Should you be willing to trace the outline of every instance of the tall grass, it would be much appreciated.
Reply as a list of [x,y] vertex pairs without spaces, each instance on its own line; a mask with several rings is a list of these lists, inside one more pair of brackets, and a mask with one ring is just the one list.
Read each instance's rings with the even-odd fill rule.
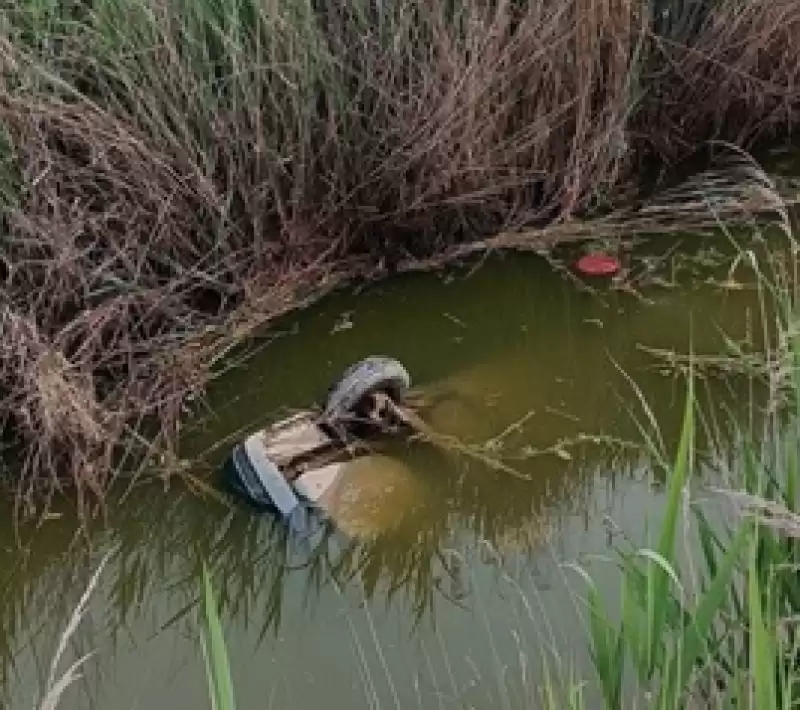
[[18,447],[21,504],[71,483],[87,503],[102,499],[116,472],[172,460],[185,403],[201,394],[221,356],[258,325],[356,274],[384,273],[407,260],[434,255],[456,242],[605,207],[631,195],[630,182],[651,159],[674,165],[713,138],[745,145],[792,129],[800,95],[800,10],[794,0],[721,0],[698,16],[685,3],[628,3],[617,0],[482,0],[476,3],[275,1],[103,0],[65,4],[40,0],[9,8],[0,21],[0,196],[3,202],[0,272],[5,296],[0,307],[0,421]]
[[205,624],[205,633],[202,638],[202,646],[206,667],[212,710],[235,710],[235,702],[230,668],[224,636],[216,604],[214,591],[208,570],[204,565],[203,572],[203,604]]
[[[700,454],[693,445],[695,400],[691,357],[682,437],[668,479],[665,514],[656,546],[619,550],[620,599],[618,607],[610,612],[586,569],[578,569],[588,584],[589,635],[596,674],[607,710],[636,707],[673,708],[792,708],[800,701],[797,619],[800,608],[800,585],[797,574],[800,563],[800,516],[798,447],[800,436],[795,266],[779,263],[772,274],[754,259],[750,260],[761,289],[776,306],[778,336],[775,352],[769,353],[767,378],[772,395],[763,432],[736,424],[735,443],[709,453],[706,465],[713,473],[714,487],[710,489],[692,469]],[[788,214],[784,231],[794,245]],[[683,539],[685,550],[676,546]]]
[[[204,563],[200,593],[202,612],[199,622],[201,647],[203,654],[209,689],[209,700],[212,710],[235,710],[235,701],[227,649],[211,577],[207,567]],[[87,614],[90,600],[96,592],[101,575],[108,559],[107,554],[93,573],[79,601],[75,607],[57,644],[42,699],[37,706],[38,710],[54,710],[62,704],[66,692],[81,676],[79,672],[94,653],[87,653],[74,662],[58,676],[58,667],[70,642],[75,635],[81,622]]]
[[[729,597],[735,593],[734,574],[753,535],[752,525],[744,525],[706,560],[708,565],[695,590],[680,570],[677,549],[682,499],[693,469],[694,399],[693,382],[690,378],[683,427],[674,465],[669,475],[664,517],[655,549],[645,548],[621,554],[620,564],[622,580],[620,618],[613,622],[590,578],[588,598],[592,655],[606,706],[609,710],[631,706],[626,695],[625,672],[632,672],[636,688],[652,699],[651,708],[686,708],[685,693],[693,688],[718,655],[721,642],[719,620],[724,617]],[[713,534],[707,526],[700,529],[700,545],[704,553],[712,549]],[[753,614],[760,614],[760,606],[754,601]]]
[[80,624],[87,613],[90,599],[97,587],[99,580],[108,558],[106,556],[97,567],[72,613],[58,641],[41,701],[38,706],[38,710],[53,710],[58,707],[67,689],[81,677],[81,669],[93,654],[91,652],[82,656],[59,675],[58,668],[70,642],[75,635]]

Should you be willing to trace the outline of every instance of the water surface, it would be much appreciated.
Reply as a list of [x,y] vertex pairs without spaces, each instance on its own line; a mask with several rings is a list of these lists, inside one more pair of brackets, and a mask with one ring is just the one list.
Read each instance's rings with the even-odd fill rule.
[[[682,249],[670,255],[674,242],[651,241],[638,248],[635,265],[653,264],[660,281],[632,294],[595,281],[591,290],[535,255],[495,257],[477,270],[404,276],[359,292],[346,291],[281,322],[250,347],[248,356],[215,384],[201,417],[187,423],[183,456],[204,459],[189,468],[197,488],[180,479],[140,483],[85,537],[77,533],[70,508],[17,536],[8,521],[0,532],[0,648],[3,685],[12,707],[31,707],[47,674],[59,633],[101,557],[108,563],[66,660],[91,650],[85,678],[67,692],[63,707],[194,708],[207,706],[207,689],[198,637],[197,600],[203,559],[211,565],[221,602],[239,708],[530,708],[539,687],[542,658],[554,653],[564,662],[559,672],[592,678],[583,627],[580,577],[561,564],[610,555],[617,528],[641,537],[658,522],[662,474],[643,444],[651,409],[668,455],[674,446],[684,405],[684,379],[652,356],[652,349],[716,355],[727,339],[759,346],[764,340],[760,295],[753,287],[726,288],[726,240],[688,236]],[[390,447],[391,466],[377,468],[364,493],[367,506],[315,550],[288,537],[279,522],[242,504],[198,493],[235,439],[319,398],[350,363],[373,353],[400,358],[422,391],[457,393],[431,414],[432,424],[474,446],[488,442],[520,476],[420,443]],[[716,402],[712,412],[744,412],[762,393],[750,377],[736,376],[700,380],[701,399]],[[611,570],[598,572],[601,585],[614,585]]]

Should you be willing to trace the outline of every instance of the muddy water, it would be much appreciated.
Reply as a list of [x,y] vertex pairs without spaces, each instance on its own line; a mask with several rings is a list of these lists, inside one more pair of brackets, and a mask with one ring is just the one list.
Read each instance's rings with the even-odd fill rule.
[[[662,476],[642,446],[650,408],[667,452],[674,446],[683,406],[683,380],[653,356],[652,349],[718,354],[725,338],[763,342],[760,298],[754,288],[726,288],[725,240],[687,237],[682,248],[652,240],[637,248],[633,264],[639,274],[648,263],[659,280],[632,294],[594,281],[595,293],[534,255],[496,258],[473,272],[406,276],[358,293],[345,292],[281,323],[248,350],[240,365],[219,379],[200,417],[187,424],[184,456],[204,459],[188,467],[186,478],[144,483],[121,496],[106,520],[94,522],[88,538],[76,534],[74,516],[68,508],[15,536],[7,506],[0,515],[0,677],[10,706],[31,708],[47,676],[60,632],[101,558],[107,561],[82,623],[66,651],[61,669],[91,650],[82,678],[65,693],[62,708],[196,708],[209,706],[196,615],[202,560],[211,564],[220,599],[240,708],[530,708],[540,688],[542,659],[562,675],[592,678],[584,633],[581,578],[562,564],[609,554],[619,528],[639,537],[658,524]],[[433,397],[446,393],[428,415],[434,426],[513,470],[421,443],[398,443],[357,481],[363,493],[317,546],[287,536],[280,523],[243,505],[201,494],[232,440],[317,400],[348,364],[369,354],[390,354],[405,363],[419,388]],[[702,400],[743,414],[760,389],[747,376],[703,379],[700,390]],[[614,584],[610,566],[595,569],[601,587]]]

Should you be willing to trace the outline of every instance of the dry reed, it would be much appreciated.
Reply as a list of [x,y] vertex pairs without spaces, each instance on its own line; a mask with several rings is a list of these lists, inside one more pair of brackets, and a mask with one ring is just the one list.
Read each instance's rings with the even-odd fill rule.
[[[592,211],[629,197],[631,181],[649,160],[672,164],[692,155],[710,138],[743,145],[792,130],[800,97],[800,6],[792,0],[721,1],[703,15],[686,15],[687,4],[674,0],[656,24],[644,5],[626,0],[483,0],[477,3],[256,1],[217,3],[176,0],[95,0],[66,6],[34,3],[5,12],[0,22],[0,197],[3,210],[0,255],[0,421],[15,445],[21,504],[74,483],[85,502],[99,502],[119,471],[135,471],[174,449],[186,401],[201,394],[222,355],[254,328],[359,272],[388,269],[451,251],[454,245],[504,232],[491,246],[514,246],[518,229]],[[696,225],[670,202],[666,210],[616,216],[673,231]],[[574,222],[550,235],[576,235]]]

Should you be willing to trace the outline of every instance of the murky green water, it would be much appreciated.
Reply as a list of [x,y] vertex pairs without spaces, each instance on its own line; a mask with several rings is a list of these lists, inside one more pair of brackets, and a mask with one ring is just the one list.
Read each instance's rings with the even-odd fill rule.
[[[199,496],[180,481],[143,483],[127,494],[87,539],[77,534],[70,510],[15,538],[7,505],[0,540],[0,668],[6,693],[14,708],[31,707],[47,674],[58,636],[99,560],[108,553],[107,566],[62,668],[83,653],[94,651],[82,679],[65,694],[63,708],[208,707],[196,609],[202,560],[214,566],[240,708],[533,708],[543,655],[557,651],[567,673],[592,678],[583,631],[580,577],[560,564],[609,554],[615,525],[636,535],[657,524],[660,499],[658,476],[640,445],[649,427],[642,399],[652,408],[668,451],[673,444],[683,409],[683,379],[663,371],[645,347],[718,354],[724,337],[763,342],[759,295],[753,288],[726,289],[705,280],[725,278],[726,269],[702,260],[723,244],[688,238],[694,258],[683,262],[680,287],[647,286],[639,296],[599,286],[592,294],[536,256],[497,258],[473,273],[404,276],[359,294],[343,293],[279,325],[280,334],[216,384],[203,421],[188,425],[186,451],[207,451],[209,464],[191,470],[200,480],[227,452],[227,443],[277,418],[283,410],[316,402],[347,365],[371,353],[399,357],[424,391],[458,393],[431,414],[433,425],[474,445],[492,440],[521,477],[421,444],[395,446],[393,466],[376,470],[365,511],[343,526],[366,541],[335,535],[313,553],[286,537],[279,523],[246,507]],[[759,390],[747,377],[703,380],[700,395],[742,413]],[[669,280],[677,261],[668,257],[655,271]],[[664,252],[664,243],[642,246],[640,257]]]

